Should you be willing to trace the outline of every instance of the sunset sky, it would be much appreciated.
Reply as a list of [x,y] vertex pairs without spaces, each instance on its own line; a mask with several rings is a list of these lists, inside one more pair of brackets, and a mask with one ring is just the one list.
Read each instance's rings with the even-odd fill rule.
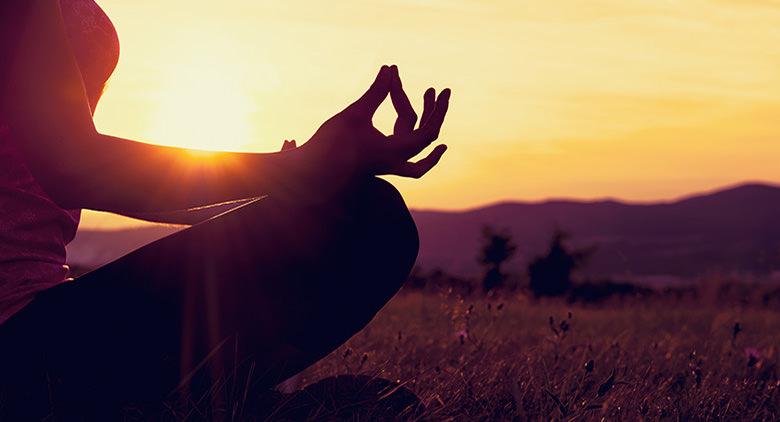
[[[780,181],[780,0],[604,0],[484,1],[458,0],[300,1],[98,0],[118,29],[122,48],[120,62],[95,117],[98,127],[105,133],[156,143],[200,148],[257,151],[278,150],[284,138],[305,141],[322,122],[359,96],[368,86],[381,64],[398,64],[406,89],[418,107],[425,87],[453,88],[452,103],[440,140],[451,146],[440,165],[420,181],[395,180],[412,207],[459,209],[507,199],[538,199],[550,197],[596,198],[611,197],[640,201],[664,199],[748,180]],[[389,101],[377,118],[378,127],[387,129],[393,126]],[[107,219],[93,214],[85,216],[85,226],[100,225]]]

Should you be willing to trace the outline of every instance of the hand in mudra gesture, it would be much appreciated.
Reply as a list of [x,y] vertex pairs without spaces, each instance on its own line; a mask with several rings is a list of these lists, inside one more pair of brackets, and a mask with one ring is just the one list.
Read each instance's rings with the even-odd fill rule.
[[[429,88],[424,95],[424,109],[417,129],[417,115],[403,89],[396,66],[383,66],[368,91],[355,102],[323,124],[308,142],[302,146],[313,159],[335,172],[350,176],[359,174],[376,175],[394,175],[417,178],[421,177],[437,164],[446,149],[446,145],[438,145],[424,158],[416,162],[409,161],[437,139],[448,108],[450,89],[445,89],[436,97],[434,88]],[[389,93],[397,115],[392,135],[385,135],[373,126],[372,117]]]

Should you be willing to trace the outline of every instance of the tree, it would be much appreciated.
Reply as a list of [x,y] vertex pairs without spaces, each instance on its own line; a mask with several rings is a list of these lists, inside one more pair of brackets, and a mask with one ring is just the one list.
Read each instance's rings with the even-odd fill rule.
[[553,235],[547,255],[538,257],[529,264],[528,271],[531,290],[536,297],[547,296],[559,296],[568,291],[572,284],[571,277],[572,272],[583,263],[590,254],[588,250],[571,251],[566,247],[565,242],[570,236],[561,230],[556,230]]
[[502,270],[502,265],[512,257],[516,250],[516,246],[513,242],[509,231],[505,229],[500,232],[489,226],[485,226],[482,231],[484,243],[478,258],[479,262],[485,267],[485,271],[483,279],[483,288],[486,292],[501,286],[506,277]]

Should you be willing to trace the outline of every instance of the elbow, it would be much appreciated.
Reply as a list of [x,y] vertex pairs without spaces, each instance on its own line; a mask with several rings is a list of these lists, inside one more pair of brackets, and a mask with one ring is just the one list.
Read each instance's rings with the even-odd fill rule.
[[92,208],[86,204],[91,203],[88,199],[81,196],[72,191],[59,190],[54,193],[46,192],[52,200],[61,208],[71,210],[75,209]]
[[82,180],[67,175],[67,172],[63,172],[52,169],[42,172],[33,172],[33,176],[38,184],[50,199],[63,209],[76,209],[87,208],[90,201],[87,194],[88,190]]

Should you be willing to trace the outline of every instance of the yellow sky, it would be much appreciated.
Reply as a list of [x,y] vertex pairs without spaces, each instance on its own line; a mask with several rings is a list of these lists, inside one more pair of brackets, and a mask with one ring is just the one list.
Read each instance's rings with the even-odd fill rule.
[[[441,164],[421,181],[396,181],[412,207],[463,208],[504,199],[579,198],[615,197],[633,200],[663,199],[747,180],[780,181],[780,0],[590,0],[488,1],[454,0],[305,1],[99,0],[119,31],[122,49],[120,62],[95,117],[99,128],[106,133],[163,144],[252,151],[277,150],[285,137],[305,141],[322,122],[358,96],[369,84],[381,63],[398,63],[408,91],[417,105],[426,86],[453,88],[452,106],[441,139],[451,147]],[[379,127],[391,128],[391,113],[387,106],[378,117]],[[98,224],[99,218],[87,215],[85,224]]]

